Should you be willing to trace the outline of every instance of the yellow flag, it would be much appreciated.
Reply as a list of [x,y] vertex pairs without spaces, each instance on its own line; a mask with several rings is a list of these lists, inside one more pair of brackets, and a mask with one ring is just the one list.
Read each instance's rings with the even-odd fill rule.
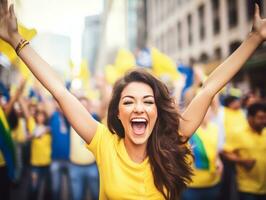
[[19,32],[25,39],[30,40],[34,37],[37,33],[36,29],[29,29],[24,26],[20,24],[19,23],[18,30],[19,28]]
[[[12,47],[7,43],[4,41],[0,39],[0,52],[1,52],[6,55],[9,59],[11,63],[13,63],[17,57],[16,53]],[[25,39],[30,40],[37,34],[37,31],[34,29],[28,29],[22,25],[20,24],[18,24],[18,28],[19,32]]]
[[81,80],[83,84],[83,88],[86,89],[88,89],[89,85],[90,76],[90,72],[88,68],[88,61],[87,63],[86,59],[83,59],[81,62],[80,67],[79,74],[77,78]]
[[178,71],[176,70],[176,66],[174,62],[171,58],[166,55],[162,53],[157,49],[156,48],[152,48],[151,52],[152,62],[152,69],[156,75],[160,77],[163,76],[168,76],[173,80],[174,80],[178,79],[179,75]]
[[104,68],[105,74],[105,76],[108,83],[112,85],[114,84],[116,80],[120,78],[120,74],[119,73],[113,65],[108,65]]
[[24,78],[29,79],[32,74],[28,68],[24,63],[19,57],[16,57],[14,61],[13,62],[13,63],[17,68],[21,74]]
[[121,76],[126,72],[134,67],[135,67],[136,63],[134,55],[129,51],[125,49],[120,49],[117,54],[117,56],[114,65],[118,72]]

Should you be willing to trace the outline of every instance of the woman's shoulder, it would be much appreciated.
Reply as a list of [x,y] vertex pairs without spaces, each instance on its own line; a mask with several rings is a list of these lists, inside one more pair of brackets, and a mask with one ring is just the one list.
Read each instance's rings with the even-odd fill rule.
[[91,144],[95,143],[108,144],[112,143],[116,143],[120,140],[119,139],[118,135],[111,132],[105,124],[101,123],[98,122],[97,129],[95,134],[91,142]]

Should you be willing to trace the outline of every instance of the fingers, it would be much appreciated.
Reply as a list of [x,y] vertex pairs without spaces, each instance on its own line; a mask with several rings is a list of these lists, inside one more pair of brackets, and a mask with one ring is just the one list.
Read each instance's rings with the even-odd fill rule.
[[2,12],[7,13],[8,9],[8,1],[6,0],[1,0],[1,6],[2,4],[1,8],[2,7],[1,9],[3,9]]
[[0,15],[2,15],[3,11],[3,4],[2,0],[0,0]]
[[2,15],[7,13],[8,11],[8,1],[6,0],[0,0],[0,14]]
[[258,4],[256,3],[255,2],[255,7],[254,18],[261,18],[260,15],[260,9]]
[[9,8],[9,12],[11,17],[15,17],[14,6],[12,3],[11,6]]

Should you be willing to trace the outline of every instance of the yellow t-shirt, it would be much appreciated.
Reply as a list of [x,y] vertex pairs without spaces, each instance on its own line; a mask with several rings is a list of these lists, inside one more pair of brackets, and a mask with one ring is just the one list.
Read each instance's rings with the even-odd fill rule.
[[247,123],[245,114],[242,109],[235,110],[228,108],[225,107],[224,110],[224,118],[225,136],[225,141],[224,145],[228,147],[228,146],[233,145],[234,142],[232,138],[233,138],[235,133],[241,132],[246,125]]
[[0,167],[5,166],[5,161],[1,151],[0,149]]
[[71,133],[70,137],[71,137],[70,159],[73,163],[81,165],[87,165],[95,162],[95,160],[94,156],[90,150],[89,152],[85,145],[85,141],[79,136],[73,128],[71,128]]
[[95,156],[98,166],[100,174],[100,200],[104,200],[108,199],[113,200],[120,200],[124,199],[131,200],[160,200],[164,199],[163,195],[155,188],[153,177],[148,158],[143,161],[142,163],[138,164],[132,161],[126,151],[124,144],[124,140],[119,138],[117,135],[113,134],[103,125],[99,123],[96,133],[88,147],[92,151]]
[[9,129],[9,127],[4,111],[2,109],[1,105],[0,107],[0,119],[3,124],[5,128],[5,129]]
[[51,136],[49,132],[48,132],[46,133],[45,133],[39,137],[35,137],[32,139],[31,146],[31,165],[36,166],[46,166],[50,164],[51,162]]
[[[195,162],[193,166],[194,172],[193,170],[194,174],[192,177],[192,181],[189,186],[190,187],[195,188],[199,188],[210,187],[216,185],[221,179],[221,174],[217,173],[216,167],[216,163],[218,154],[218,126],[212,123],[208,123],[207,127],[204,129],[201,127],[198,128],[195,134],[198,134],[193,136],[195,141],[194,146],[192,144],[192,148],[196,148],[194,152],[197,150],[197,153],[194,153],[194,156],[199,156],[199,159],[197,158],[193,161],[202,162],[198,165],[202,166],[207,166],[205,167],[196,167],[196,166]],[[202,157],[207,158],[205,159],[201,159]],[[201,163],[203,162],[207,162],[205,163]]]
[[29,119],[27,121],[27,128],[30,135],[32,134],[35,128],[36,124],[35,120],[33,116],[29,117]]
[[18,120],[18,124],[17,128],[12,131],[12,136],[13,140],[19,143],[24,143],[26,140],[27,131],[26,128],[26,123],[24,118],[19,118]]
[[239,149],[239,153],[240,157],[247,159],[255,159],[256,163],[250,171],[245,170],[244,168],[239,165],[236,166],[237,176],[238,190],[242,192],[252,193],[257,194],[266,194],[266,127],[263,131],[261,135],[255,132],[247,125],[240,133],[236,133],[233,139],[234,143],[234,146],[225,146],[225,150],[230,151],[237,149]]

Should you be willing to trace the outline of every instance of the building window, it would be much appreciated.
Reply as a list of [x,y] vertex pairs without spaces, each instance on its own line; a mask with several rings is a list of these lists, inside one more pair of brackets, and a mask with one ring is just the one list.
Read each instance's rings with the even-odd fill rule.
[[202,53],[199,58],[199,62],[202,63],[207,63],[209,59],[208,55],[206,54],[208,53]]
[[[246,0],[246,5],[247,11],[246,9],[247,13],[247,18],[250,22],[253,18],[254,12],[254,7],[255,3],[254,5],[254,0]],[[261,11],[263,10],[262,7],[262,1],[256,1],[256,4],[257,2],[259,6]]]
[[230,53],[231,55],[241,44],[241,42],[239,41],[233,41],[235,42],[231,42],[229,47]]
[[201,5],[198,10],[199,12],[199,27],[200,31],[199,29],[200,35],[200,39],[203,40],[205,39],[205,24],[204,26],[205,22],[204,24],[205,14],[205,6],[203,5]]
[[188,28],[188,44],[191,45],[192,45],[193,40],[192,29],[192,16],[190,13],[187,18]]
[[228,6],[228,11],[229,27],[232,28],[236,27],[238,22],[238,17],[237,2],[236,0],[227,0]]
[[220,47],[219,47],[215,49],[214,52],[214,59],[217,60],[221,60],[222,58],[222,52]]
[[220,9],[219,0],[212,0],[212,4],[213,16],[213,31],[215,35],[219,33],[220,31]]

